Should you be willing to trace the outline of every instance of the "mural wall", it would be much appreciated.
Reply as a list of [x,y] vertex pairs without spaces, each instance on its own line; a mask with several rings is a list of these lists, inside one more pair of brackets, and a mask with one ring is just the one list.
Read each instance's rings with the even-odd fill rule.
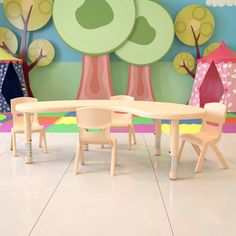
[[[44,68],[36,67],[31,73],[31,87],[34,95],[41,100],[58,99],[76,99],[78,92],[78,88],[80,84],[80,79],[82,71],[82,54],[69,46],[63,41],[57,32],[51,19],[48,24],[43,28],[30,34],[29,39],[31,41],[42,38],[51,41],[55,48],[56,53],[53,63]],[[193,82],[191,76],[177,72],[173,67],[172,62],[175,56],[181,52],[186,52],[196,57],[195,49],[183,44],[175,37],[173,45],[169,51],[161,60],[150,65],[151,72],[151,81],[155,98],[159,101],[179,102],[186,103],[189,99]],[[214,7],[213,1],[207,1],[208,7],[215,19],[215,32],[207,43],[200,46],[201,54],[208,45],[214,42],[219,42],[223,39],[231,49],[236,50],[236,46],[234,33],[230,27],[231,22],[236,22],[236,7]],[[128,63],[123,62],[116,54],[110,54],[111,75],[114,94],[122,94],[126,93],[128,83],[129,67]],[[200,4],[206,7],[206,0],[201,0],[197,1],[187,0],[176,1],[173,5],[173,0],[161,0],[156,2],[162,6],[169,12],[173,22],[181,9],[191,4]],[[0,4],[0,27],[6,27],[15,32],[17,38],[20,40],[21,32],[9,23],[4,14],[2,4]],[[226,1],[222,1],[226,5]]]

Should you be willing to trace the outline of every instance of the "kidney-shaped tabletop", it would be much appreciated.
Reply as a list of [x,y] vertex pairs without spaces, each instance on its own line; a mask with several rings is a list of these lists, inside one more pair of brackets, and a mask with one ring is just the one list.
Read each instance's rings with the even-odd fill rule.
[[26,103],[18,104],[16,107],[17,111],[24,113],[30,113],[65,112],[69,112],[74,111],[78,108],[85,107],[103,107],[111,109],[116,111],[123,112],[129,112],[135,115],[155,119],[168,119],[172,120],[191,119],[202,119],[205,115],[205,110],[201,108],[181,104],[169,103],[156,102],[144,101],[128,101],[106,100],[67,100],[65,101],[49,101]]

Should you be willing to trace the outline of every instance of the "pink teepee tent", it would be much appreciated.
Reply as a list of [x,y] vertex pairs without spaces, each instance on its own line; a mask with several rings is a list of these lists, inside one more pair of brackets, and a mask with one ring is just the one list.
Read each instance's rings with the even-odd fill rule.
[[236,53],[231,50],[226,46],[224,42],[221,42],[220,46],[213,52],[209,56],[202,58],[197,61],[197,67],[196,74],[192,90],[192,94],[188,105],[203,107],[206,103],[213,102],[220,102],[225,104],[228,108],[228,112],[236,112]]

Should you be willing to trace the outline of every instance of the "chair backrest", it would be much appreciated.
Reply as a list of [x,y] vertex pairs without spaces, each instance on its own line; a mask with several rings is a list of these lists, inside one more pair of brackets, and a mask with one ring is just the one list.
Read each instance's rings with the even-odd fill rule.
[[225,105],[220,103],[208,103],[206,104],[205,104],[204,108],[206,111],[206,115],[205,120],[209,122],[212,122],[218,124],[224,124],[226,119],[226,113],[227,109]]
[[134,101],[134,97],[125,95],[118,95],[116,96],[112,96],[111,95],[110,100],[123,100],[130,101]]
[[225,123],[226,117],[227,108],[224,104],[218,103],[208,103],[206,104],[205,104],[204,108],[206,111],[206,116],[204,119],[202,127],[202,131],[209,132],[212,134],[218,135],[220,137],[222,132],[223,124]]
[[76,110],[77,116],[77,124],[79,128],[86,129],[106,129],[110,127],[111,125],[111,109],[92,107],[86,107],[84,108],[79,108]]
[[[119,120],[125,123],[132,123],[132,114],[130,113],[113,112],[112,112],[112,119],[117,120]],[[129,101],[134,101],[134,97],[125,95],[118,95],[116,96],[112,96],[111,95],[110,100],[114,100]]]
[[[13,118],[13,127],[18,125],[19,126],[21,125],[23,129],[23,117],[20,115],[23,113],[16,111],[16,105],[23,103],[37,102],[38,100],[37,98],[27,97],[19,97],[17,98],[11,99],[11,111]],[[38,119],[37,113],[35,113],[33,117],[33,119],[32,123],[36,125],[38,125],[39,124]]]

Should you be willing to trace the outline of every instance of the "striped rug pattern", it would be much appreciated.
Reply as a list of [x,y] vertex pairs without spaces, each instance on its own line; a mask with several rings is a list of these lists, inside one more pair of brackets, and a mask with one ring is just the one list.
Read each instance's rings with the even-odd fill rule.
[[[39,114],[39,122],[47,128],[47,132],[78,132],[76,124],[76,118],[74,112],[67,113],[53,113]],[[134,117],[133,122],[137,133],[154,133],[154,121],[151,119],[138,117]],[[194,133],[199,131],[201,126],[201,120],[180,120],[180,133]],[[236,133],[236,113],[228,113],[227,116],[226,122],[223,129],[223,133]],[[11,114],[0,114],[0,132],[10,132],[12,125],[12,118]],[[170,120],[162,120],[162,132],[169,133],[170,129]],[[123,133],[128,131],[124,129],[114,130],[113,128],[112,132],[118,132]]]

